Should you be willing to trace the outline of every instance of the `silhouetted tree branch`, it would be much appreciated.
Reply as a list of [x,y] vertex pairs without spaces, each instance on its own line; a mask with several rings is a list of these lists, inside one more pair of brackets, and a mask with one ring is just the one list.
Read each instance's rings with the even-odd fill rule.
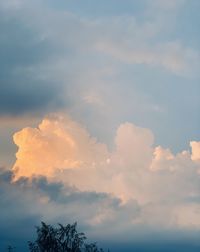
[[58,227],[54,227],[43,222],[41,222],[41,226],[40,227],[36,227],[37,237],[35,241],[33,242],[28,241],[29,250],[32,252],[104,252],[103,249],[97,247],[96,243],[93,243],[89,244],[85,243],[86,237],[84,233],[79,233],[77,230],[77,223],[75,223],[71,225],[69,224],[65,226],[61,224],[58,224]]

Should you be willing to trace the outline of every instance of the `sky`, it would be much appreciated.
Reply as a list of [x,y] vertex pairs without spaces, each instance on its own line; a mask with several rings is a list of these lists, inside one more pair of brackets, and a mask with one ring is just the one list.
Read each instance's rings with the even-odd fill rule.
[[78,222],[79,228],[92,240],[97,241],[100,245],[113,251],[177,251],[194,252],[200,250],[200,71],[200,33],[199,0],[69,0],[0,0],[0,192],[0,250],[3,251],[10,244],[15,245],[16,251],[27,252],[27,241],[33,239],[35,226],[42,220],[52,224]]

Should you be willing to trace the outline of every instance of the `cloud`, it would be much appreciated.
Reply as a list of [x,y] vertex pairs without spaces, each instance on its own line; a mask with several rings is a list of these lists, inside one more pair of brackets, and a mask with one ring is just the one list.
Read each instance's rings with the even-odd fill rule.
[[[33,226],[43,220],[52,223],[60,222],[65,223],[72,222],[76,220],[89,236],[112,240],[115,235],[122,242],[125,233],[127,242],[143,238],[148,231],[163,233],[164,238],[174,232],[188,232],[192,229],[200,230],[199,205],[200,200],[199,171],[199,142],[191,141],[191,150],[183,151],[174,155],[170,149],[166,149],[161,146],[154,147],[154,137],[151,130],[139,127],[131,123],[126,122],[118,127],[113,143],[113,148],[108,148],[106,144],[100,143],[88,133],[87,129],[69,117],[61,115],[52,115],[43,119],[37,128],[25,128],[14,134],[14,140],[18,147],[17,158],[12,171],[1,170],[0,179],[0,188],[2,211],[0,216],[1,224],[0,233],[4,233],[1,239],[3,245],[8,237],[20,239],[16,243],[22,243],[23,237],[29,240],[33,231]],[[20,226],[20,231],[16,237],[16,231]],[[11,224],[6,223],[9,217]],[[28,221],[29,227],[23,224]],[[9,232],[10,227],[14,232]]]
[[[71,119],[60,116],[46,118],[39,124],[38,128],[24,128],[13,136],[14,141],[18,148],[16,155],[17,159],[13,167],[15,174],[15,180],[22,176],[42,175],[50,177],[58,176],[68,180],[68,183],[74,184],[84,190],[96,190],[101,191],[103,182],[105,190],[110,193],[114,193],[118,192],[125,199],[131,197],[130,193],[124,178],[123,169],[128,169],[124,171],[125,174],[131,171],[132,169],[143,170],[150,164],[152,153],[153,135],[150,130],[137,127],[129,123],[125,123],[118,128],[115,139],[116,148],[113,152],[109,152],[106,144],[98,143],[96,139],[90,136],[86,129]],[[118,182],[122,186],[117,186]]]
[[152,152],[152,146],[154,141],[154,137],[151,131],[147,129],[135,126],[134,124],[129,123],[125,123],[121,125],[120,125],[118,129],[117,130],[115,139],[116,151],[113,156],[116,157],[114,156],[120,157],[120,160],[122,160],[118,162],[123,164],[121,165],[128,166],[132,166],[139,169],[144,167],[149,164],[151,160]]
[[15,143],[20,148],[16,154],[17,160],[14,166],[17,177],[24,176],[38,175],[53,176],[55,172],[55,169],[74,169],[81,167],[94,166],[102,161],[106,162],[108,154],[106,145],[97,143],[95,138],[90,137],[87,131],[78,124],[69,118],[59,117],[56,116],[44,119],[38,127],[39,128],[25,128],[21,131],[15,134],[13,138]]
[[[3,5],[0,11],[0,22],[2,35],[0,41],[0,52],[2,56],[0,62],[1,83],[0,104],[0,115],[18,115],[28,112],[26,111],[34,113],[42,108],[44,111],[54,107],[61,107],[62,102],[57,101],[60,91],[62,85],[57,80],[57,84],[48,78],[41,77],[39,72],[35,72],[35,67],[45,61],[49,54],[52,48],[48,41],[41,40],[39,31],[34,29],[30,24],[26,18],[24,5],[21,6],[20,1],[8,1],[5,8],[4,4]],[[17,7],[19,2],[19,8]]]
[[179,8],[186,3],[186,0],[171,0],[167,1],[163,0],[156,0],[152,2],[152,1],[147,0],[147,3],[150,5],[155,8],[156,7],[157,9],[161,9],[165,11],[168,10],[178,9]]
[[[50,182],[47,178],[39,176],[30,178],[23,177],[14,182],[12,179],[14,175],[11,171],[7,171],[1,167],[0,172],[0,182],[1,212],[0,219],[1,223],[0,232],[0,248],[2,251],[10,244],[14,245],[19,251],[27,251],[27,246],[26,241],[33,240],[34,226],[39,224],[41,220],[53,224],[60,222],[64,224],[71,223],[78,220],[79,231],[84,231],[89,238],[93,240],[104,241],[102,245],[119,249],[125,241],[127,243],[127,252],[129,248],[141,248],[145,249],[143,245],[137,243],[140,242],[147,244],[156,248],[161,246],[165,246],[165,242],[170,238],[171,241],[182,244],[183,237],[189,244],[194,242],[194,237],[199,236],[195,232],[189,235],[187,232],[171,228],[164,228],[169,221],[169,212],[167,212],[172,210],[164,204],[161,206],[149,204],[140,206],[135,200],[131,200],[124,204],[120,199],[108,194],[89,191],[81,191],[76,188],[60,182]],[[189,207],[181,206],[176,209],[181,224],[185,223],[188,217],[193,225],[198,228],[198,222],[194,222],[196,217],[198,221],[198,211],[199,207],[196,203],[193,213]],[[189,238],[192,234],[193,239]],[[166,218],[162,218],[164,214]]]
[[[1,207],[1,212],[0,219],[1,223],[0,232],[0,247],[3,251],[9,244],[15,245],[21,251],[26,251],[26,242],[33,239],[34,226],[39,224],[41,220],[54,224],[59,222],[65,224],[71,223],[78,220],[79,226],[79,230],[89,233],[91,229],[97,231],[96,227],[99,226],[102,233],[107,226],[115,223],[116,219],[120,218],[124,224],[129,222],[129,218],[135,218],[138,216],[140,209],[136,201],[129,202],[126,206],[122,204],[120,199],[108,194],[86,191],[81,191],[76,188],[56,182],[50,182],[44,177],[38,176],[31,179],[22,177],[15,182],[11,181],[14,175],[11,171],[7,171],[1,168],[0,173],[0,185]],[[90,238],[95,237],[95,235],[90,235]]]
[[[138,127],[130,123],[124,123],[118,127],[114,141],[115,145],[111,151],[105,144],[100,143],[89,134],[85,128],[68,117],[54,116],[45,118],[39,125],[38,128],[25,128],[14,135],[14,141],[18,146],[17,159],[13,169],[15,175],[14,181],[19,180],[21,176],[25,176],[29,178],[42,175],[47,177],[50,181],[62,181],[63,184],[74,186],[82,191],[94,191],[100,193],[104,193],[113,195],[118,198],[125,204],[133,200],[137,201],[141,208],[140,215],[133,223],[145,224],[152,226],[156,226],[160,223],[166,227],[191,227],[194,223],[188,218],[183,220],[182,214],[179,209],[185,208],[189,216],[194,216],[196,210],[198,211],[200,197],[199,176],[199,142],[191,142],[192,151],[187,150],[173,155],[170,149],[164,149],[162,146],[154,147],[154,137],[152,132],[148,129]],[[99,217],[93,221],[97,222],[104,217]]]
[[122,62],[129,64],[142,64],[149,65],[155,67],[161,67],[175,74],[180,75],[191,75],[191,71],[190,64],[192,62],[196,62],[200,55],[192,49],[183,47],[179,42],[172,42],[164,43],[159,45],[159,44],[153,46],[149,46],[146,43],[141,46],[137,46],[139,45],[134,46],[134,39],[130,45],[120,44],[114,41],[107,41],[98,43],[97,50],[110,55],[114,58]]
[[[1,3],[0,20],[2,36],[0,40],[1,50],[0,70],[1,76],[0,113],[5,115],[10,114],[21,114],[29,112],[44,114],[50,111],[58,110],[81,101],[82,90],[90,89],[92,82],[99,83],[99,79],[109,78],[110,73],[106,72],[102,73],[102,68],[107,69],[112,65],[114,69],[113,76],[118,72],[118,62],[125,64],[142,64],[157,68],[163,68],[168,71],[180,75],[186,75],[191,72],[197,74],[199,58],[199,53],[185,44],[178,37],[173,40],[165,39],[159,40],[165,30],[165,24],[156,20],[151,20],[144,10],[140,15],[144,17],[144,21],[140,21],[134,16],[127,15],[97,18],[81,17],[76,13],[70,13],[68,9],[53,9],[47,3],[39,1],[8,1]],[[84,96],[85,102],[101,104],[101,100],[98,95],[89,95]],[[160,1],[155,1],[169,7],[182,1]],[[152,15],[156,16],[154,10]],[[99,73],[94,76],[94,72]]]
[[192,141],[191,140],[190,145],[192,149],[192,158],[191,156],[192,160],[196,161],[200,161],[200,142],[194,141]]
[[[132,123],[122,123],[117,129],[111,146],[100,142],[89,133],[87,129],[69,117],[57,116],[48,116],[36,127],[24,128],[14,135],[14,141],[18,149],[12,172],[3,172],[0,179],[1,217],[0,239],[8,240],[9,237],[29,235],[32,231],[32,227],[42,219],[52,222],[77,220],[93,234],[100,234],[107,238],[111,233],[120,239],[132,239],[131,235],[140,232],[144,234],[143,229],[158,230],[195,229],[199,230],[200,225],[199,212],[200,191],[199,184],[199,140],[190,142],[191,148],[175,154],[171,149],[160,146],[155,146],[154,135],[151,130],[139,127]],[[2,56],[0,60],[1,91],[0,96],[0,114],[8,118],[9,123],[15,124],[11,115],[32,114],[41,114],[66,108],[73,110],[79,115],[84,111],[85,122],[91,116],[92,127],[96,126],[100,131],[114,119],[110,117],[115,113],[124,118],[129,109],[129,115],[142,117],[138,111],[143,105],[144,99],[139,99],[134,85],[142,86],[143,81],[133,85],[132,73],[136,74],[137,69],[132,72],[127,65],[144,65],[142,71],[150,67],[150,72],[154,68],[157,74],[162,69],[169,73],[186,77],[198,74],[199,54],[197,50],[190,47],[191,43],[172,34],[176,23],[172,17],[176,16],[177,8],[183,1],[154,1],[154,6],[135,16],[124,14],[117,16],[98,18],[92,18],[69,12],[67,8],[53,8],[44,1],[5,1],[0,3],[0,23],[2,35],[0,39],[0,52]],[[174,110],[174,100],[170,89],[169,95],[164,92],[166,99],[173,98],[171,103]],[[84,104],[80,100],[93,110],[91,114],[82,108]],[[29,118],[25,120],[17,125],[30,124]],[[99,119],[99,108],[106,117]],[[160,91],[160,79],[156,88]],[[121,75],[125,68],[126,77]],[[133,89],[125,85],[127,81]],[[28,220],[29,227],[25,226]],[[154,88],[148,81],[148,85]]]
[[104,106],[104,103],[102,99],[100,98],[102,97],[100,97],[94,93],[90,93],[88,94],[83,97],[83,101],[88,104],[95,105],[99,106],[100,107]]

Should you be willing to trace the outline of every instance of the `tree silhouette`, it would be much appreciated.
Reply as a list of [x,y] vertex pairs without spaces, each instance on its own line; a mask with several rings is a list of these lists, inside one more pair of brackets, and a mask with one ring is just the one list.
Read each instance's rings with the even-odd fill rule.
[[103,250],[101,247],[99,250],[96,244],[97,243],[92,243],[90,244],[85,244],[85,251],[90,252],[103,252]]
[[9,245],[7,248],[8,252],[10,252],[14,251],[15,247],[13,247]]
[[61,224],[58,224],[58,227],[54,227],[43,222],[41,222],[41,226],[40,227],[36,227],[37,237],[35,241],[33,242],[28,242],[30,252],[103,252],[103,249],[99,249],[96,244],[97,243],[93,243],[89,244],[85,243],[86,237],[84,233],[79,233],[77,230],[77,223],[75,223],[71,225],[69,224],[65,226]]

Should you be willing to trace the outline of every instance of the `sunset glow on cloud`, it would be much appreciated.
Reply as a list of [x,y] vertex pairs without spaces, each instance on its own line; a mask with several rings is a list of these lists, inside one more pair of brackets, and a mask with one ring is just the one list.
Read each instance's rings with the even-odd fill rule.
[[68,118],[58,117],[52,118],[45,118],[37,128],[25,128],[13,135],[14,142],[20,148],[16,154],[17,160],[14,166],[17,177],[24,176],[28,177],[32,175],[43,175],[50,177],[54,175],[57,170],[72,169],[94,165],[102,161],[106,162],[107,156],[107,150],[105,145],[96,143],[95,139],[90,137],[86,130],[82,128],[75,122]]
[[[74,186],[82,191],[94,191],[100,193],[108,193],[120,199],[125,205],[131,200],[135,200],[140,204],[151,204],[151,208],[159,209],[163,207],[163,198],[168,208],[168,218],[170,218],[170,222],[166,222],[165,225],[181,225],[185,226],[196,225],[191,219],[196,210],[197,204],[189,204],[189,201],[196,198],[200,192],[199,183],[200,177],[199,173],[200,169],[199,156],[199,142],[191,142],[191,149],[186,150],[174,155],[171,151],[160,146],[155,147],[153,134],[150,130],[135,126],[134,124],[128,123],[121,124],[117,130],[114,141],[115,145],[111,151],[105,144],[100,143],[89,134],[85,128],[68,117],[58,116],[44,118],[37,128],[26,128],[14,134],[14,140],[18,147],[18,150],[16,155],[17,159],[13,167],[15,175],[14,180],[18,180],[21,176],[31,178],[37,176],[45,176],[51,181],[61,181],[65,185],[69,185]],[[188,219],[182,220],[182,211],[178,211],[179,207],[183,209],[185,205],[188,215]],[[140,216],[138,221],[145,222],[149,216],[147,212],[147,216]],[[195,217],[194,222],[198,220]]]

